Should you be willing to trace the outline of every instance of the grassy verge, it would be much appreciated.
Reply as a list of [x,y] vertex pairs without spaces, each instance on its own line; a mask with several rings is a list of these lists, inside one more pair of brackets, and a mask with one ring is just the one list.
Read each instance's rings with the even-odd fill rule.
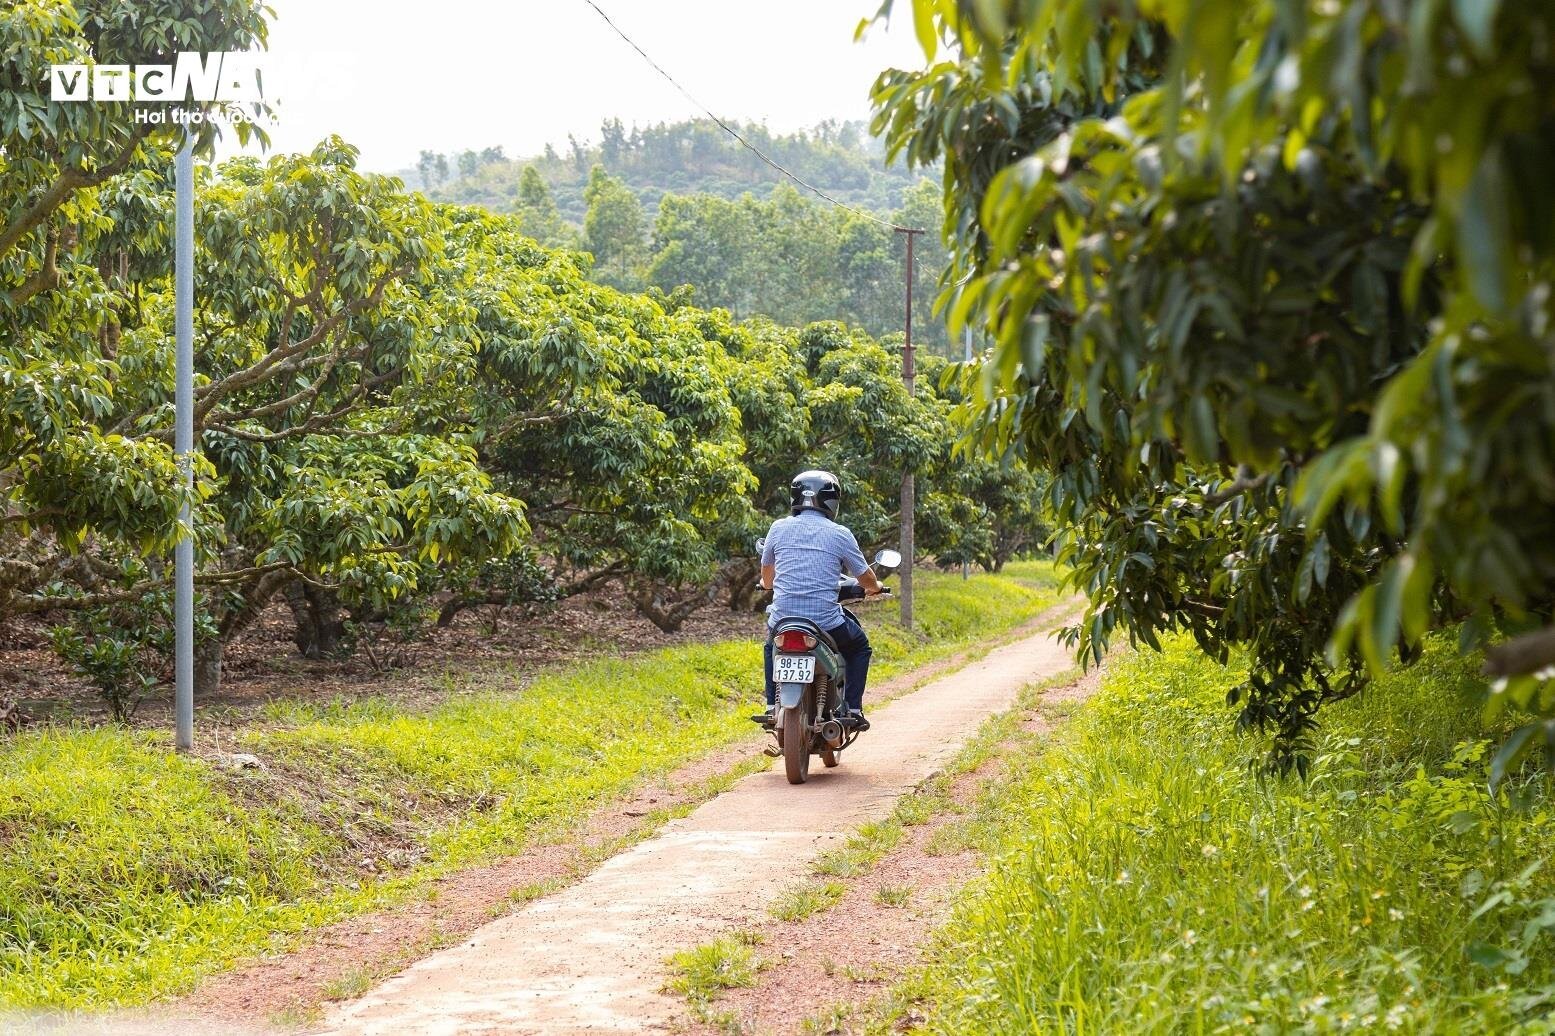
[[734,988],[749,988],[756,985],[758,973],[771,964],[754,949],[763,941],[758,932],[736,931],[690,949],[673,954],[667,961],[670,977],[665,985],[665,991],[683,996],[694,1005],[705,1005],[723,990]]
[[1310,784],[1262,780],[1247,766],[1258,747],[1233,733],[1223,694],[1237,677],[1179,644],[1163,655],[1141,652],[1112,667],[1101,691],[1046,748],[1010,770],[1016,777],[980,810],[968,838],[992,854],[991,871],[968,888],[923,973],[900,989],[879,1027],[924,1008],[930,1028],[944,1033],[1273,1032],[1546,1032],[1555,989],[1555,872],[1544,865],[1555,844],[1555,810],[1543,775],[1522,775],[1492,795],[1487,788],[1487,739],[1479,725],[1473,666],[1436,644],[1419,665],[1328,711]]
[[[1037,750],[1046,734],[1022,727],[1022,719],[1038,709],[1046,716],[1056,711],[1041,700],[1045,691],[1080,678],[1078,669],[1023,688],[1013,709],[988,717],[945,767],[897,799],[890,813],[881,820],[863,823],[838,848],[821,854],[810,863],[811,876],[777,894],[766,912],[776,923],[802,923],[837,905],[848,894],[850,882],[870,873],[886,858],[900,849],[910,830],[966,810],[953,796],[954,784],[998,758],[1001,772],[980,780],[983,809],[1012,778],[1011,768],[1022,766],[1026,755]],[[733,1033],[751,1032],[733,1013],[715,1009],[723,989],[757,986],[761,970],[780,962],[751,953],[750,947],[762,944],[774,929],[770,923],[760,928],[734,931],[672,955],[665,961],[671,977],[664,990],[686,997],[693,1020]],[[834,1033],[848,1031],[860,1005],[848,1002],[833,1004],[803,1023],[802,1033]],[[902,910],[912,903],[918,890],[911,885],[881,884],[873,897],[883,907]],[[877,965],[864,970],[844,965],[842,973],[856,983],[880,981],[885,972]],[[867,1017],[887,1025],[894,1024],[902,1012],[886,1010],[886,1005],[869,1004]],[[848,913],[838,921],[846,931],[844,939],[859,938],[856,915]],[[747,977],[749,981],[719,984],[706,979],[727,972]],[[820,962],[828,977],[838,970],[832,960]]]
[[876,599],[853,607],[869,636],[874,652],[869,682],[873,684],[955,654],[1025,622],[1056,602],[1058,578],[1049,561],[1012,562],[1000,576],[976,574],[963,581],[958,574],[915,571],[915,631],[907,632],[899,626],[899,602],[890,598]]
[[[524,673],[426,709],[412,711],[382,699],[272,709],[265,723],[241,733],[237,747],[260,756],[267,769],[226,772],[204,759],[173,757],[159,737],[125,730],[65,726],[28,730],[0,745],[0,1007],[77,1007],[138,1002],[186,989],[202,974],[285,943],[293,934],[402,898],[439,874],[561,836],[592,808],[751,730],[744,716],[759,698],[760,647],[756,642],[734,641],[664,650],[626,659],[603,659],[535,675]],[[1027,621],[1054,601],[1050,590],[1023,580],[919,574],[918,630],[910,635],[890,624],[890,604],[866,613],[881,678],[942,658]]]

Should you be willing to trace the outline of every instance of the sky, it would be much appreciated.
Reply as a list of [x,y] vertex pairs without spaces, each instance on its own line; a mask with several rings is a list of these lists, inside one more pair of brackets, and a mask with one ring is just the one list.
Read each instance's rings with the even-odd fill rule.
[[[618,116],[627,126],[699,116],[701,111],[664,80],[582,0],[267,0],[275,12],[266,69],[276,62],[282,112],[271,138],[279,151],[305,150],[332,132],[361,149],[364,168],[385,171],[409,168],[423,149],[444,152],[501,145],[510,158],[537,154],[548,141],[565,151],[568,134],[597,141],[601,120]],[[787,132],[828,119],[868,118],[868,87],[885,67],[918,67],[924,64],[905,11],[891,26],[876,25],[856,44],[855,27],[879,8],[879,0],[595,0],[617,25],[703,104],[722,117],[765,121],[774,131]]]

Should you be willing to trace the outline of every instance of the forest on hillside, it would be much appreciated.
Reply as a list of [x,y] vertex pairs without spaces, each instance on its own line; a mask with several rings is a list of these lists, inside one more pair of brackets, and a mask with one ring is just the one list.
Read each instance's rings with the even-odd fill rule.
[[513,160],[498,146],[446,155],[423,150],[417,166],[400,174],[435,199],[518,215],[526,232],[548,246],[587,251],[594,256],[591,278],[624,290],[691,288],[696,304],[729,309],[738,319],[763,314],[787,325],[837,319],[879,337],[904,332],[905,246],[890,224],[929,230],[916,240],[914,306],[914,341],[945,356],[956,356],[934,311],[948,257],[939,239],[939,190],[931,170],[910,170],[887,162],[880,144],[861,123],[827,121],[809,130],[778,136],[759,123],[733,124],[740,136],[798,177],[842,204],[834,204],[788,179],[710,119],[628,128],[615,118],[602,123],[598,144],[570,138],[565,153],[549,145],[541,156]]
[[[595,164],[623,180],[641,200],[646,214],[652,219],[664,195],[707,194],[734,201],[747,192],[762,196],[788,179],[708,118],[626,127],[618,118],[603,121],[596,141],[570,136],[564,147],[548,144],[540,155],[509,158],[499,146],[444,154],[423,150],[416,167],[398,171],[401,178],[439,200],[477,205],[497,211],[514,206],[523,169],[532,165],[551,187],[561,217],[581,228],[587,209],[585,190]],[[757,122],[731,120],[727,124],[776,163],[848,205],[872,211],[891,211],[904,203],[908,190],[931,174],[886,162],[882,145],[861,121],[824,121],[808,129],[782,135]]]

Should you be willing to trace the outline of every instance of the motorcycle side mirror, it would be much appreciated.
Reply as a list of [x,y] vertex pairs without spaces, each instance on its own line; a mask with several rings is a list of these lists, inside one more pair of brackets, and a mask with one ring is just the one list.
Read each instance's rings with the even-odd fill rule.
[[887,569],[897,569],[903,561],[902,556],[898,551],[887,549],[881,549],[874,557],[874,564]]
[[765,537],[757,537],[754,542],[755,553],[759,555],[764,552],[765,542],[766,542]]

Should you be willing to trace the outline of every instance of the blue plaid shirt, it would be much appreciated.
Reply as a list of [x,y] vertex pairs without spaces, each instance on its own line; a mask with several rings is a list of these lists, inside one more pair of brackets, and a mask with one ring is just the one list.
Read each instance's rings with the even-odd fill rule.
[[785,618],[804,618],[815,622],[829,632],[845,622],[837,596],[837,579],[844,572],[857,577],[869,567],[852,531],[815,510],[803,510],[800,514],[775,520],[767,536],[760,563],[775,566],[774,599],[769,614],[769,626]]

